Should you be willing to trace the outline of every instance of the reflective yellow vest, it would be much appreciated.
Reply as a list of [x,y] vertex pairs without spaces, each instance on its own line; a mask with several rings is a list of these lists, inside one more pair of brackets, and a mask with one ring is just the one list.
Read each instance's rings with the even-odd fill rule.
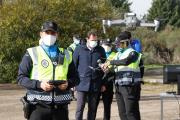
[[[108,57],[107,59],[111,61],[112,59],[113,61],[116,54],[115,52],[112,52]],[[107,67],[111,68],[113,66],[111,65]]]
[[72,44],[68,47],[72,47],[71,48],[73,51],[73,53],[76,47],[76,45],[74,44]]
[[[141,54],[137,52],[138,53],[138,57],[137,61],[132,63],[127,66],[117,66],[115,70],[116,76],[115,83],[119,85],[131,85],[139,81],[140,82],[142,81],[141,76],[139,65],[139,63],[141,58]],[[122,53],[122,54],[119,60],[127,58],[131,52],[135,51],[134,49],[130,48],[128,49]],[[119,55],[119,51],[117,54],[116,52],[115,59],[116,60],[118,60]]]
[[[107,59],[111,61],[112,60],[114,60],[115,54],[117,53],[113,52],[108,56],[108,58]],[[107,66],[110,68],[109,73],[110,71],[109,75],[110,74],[115,73],[114,72],[114,66],[113,69],[111,64],[110,66]],[[113,76],[111,75],[108,79],[108,81],[114,80],[114,75],[114,74],[113,75]]]
[[[54,80],[65,80],[67,79],[68,67],[69,65],[72,61],[72,53],[67,51],[67,50],[64,51],[65,55],[64,61],[63,65],[59,64],[54,68],[52,62],[44,50],[41,46],[37,46],[39,47],[35,47],[27,49],[31,57],[33,63],[33,67],[30,75],[30,79],[34,80],[33,79],[41,81],[48,80],[52,80],[54,74]],[[57,91],[55,89],[53,94],[52,93],[52,91],[33,90],[28,90],[27,94],[27,98],[29,101],[33,101],[35,97],[36,98],[43,101],[47,102],[47,101],[51,102],[53,98],[56,104],[56,102],[61,102],[65,100],[66,102],[71,100],[71,95],[69,91],[61,91],[59,88],[60,93]],[[58,48],[60,49],[58,50],[63,52],[63,48]],[[55,69],[54,71],[52,70]],[[51,95],[53,95],[54,94],[54,96]],[[53,73],[54,72],[56,73]]]
[[109,60],[113,60],[116,53],[114,52],[112,52],[108,57],[107,59]]

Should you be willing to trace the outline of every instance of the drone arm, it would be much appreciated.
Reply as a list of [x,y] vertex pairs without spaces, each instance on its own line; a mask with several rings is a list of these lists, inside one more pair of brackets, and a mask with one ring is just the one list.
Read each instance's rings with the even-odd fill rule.
[[140,26],[147,27],[155,27],[155,33],[157,33],[157,30],[159,26],[153,23],[140,23]]
[[103,29],[105,35],[106,33],[106,29],[104,25],[103,24]]
[[154,23],[140,23],[140,26],[149,27],[155,27],[155,33],[157,33],[157,30],[160,24],[161,23],[157,20],[154,20]]
[[158,26],[153,23],[140,23],[140,26],[145,27],[155,27]]
[[125,24],[124,20],[116,20],[112,21],[108,20],[108,23],[107,23],[109,27],[112,26],[126,26],[126,22]]
[[102,22],[104,34],[106,34],[106,30],[105,26],[106,24],[106,20],[102,20]]

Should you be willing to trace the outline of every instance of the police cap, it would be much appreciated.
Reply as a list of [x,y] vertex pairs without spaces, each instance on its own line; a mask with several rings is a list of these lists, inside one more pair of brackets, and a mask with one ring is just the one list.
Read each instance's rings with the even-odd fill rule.
[[101,40],[99,41],[100,45],[103,44],[103,40]]
[[102,43],[102,44],[111,45],[112,41],[110,38],[107,38],[103,40]]
[[44,22],[41,28],[41,31],[44,32],[48,30],[51,30],[55,32],[56,34],[58,31],[58,27],[56,23],[52,21],[47,21],[45,22]]
[[81,39],[79,35],[78,34],[74,34],[76,35],[73,35],[73,39],[77,39],[80,40]]
[[114,45],[119,45],[121,43],[128,41],[128,39],[126,35],[118,35],[115,39],[115,41],[111,43]]

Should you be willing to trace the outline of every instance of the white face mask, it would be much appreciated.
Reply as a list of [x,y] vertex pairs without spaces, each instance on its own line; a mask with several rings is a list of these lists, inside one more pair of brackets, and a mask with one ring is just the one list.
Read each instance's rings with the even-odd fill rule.
[[103,47],[105,51],[106,52],[110,52],[111,51],[111,47],[107,46],[103,46]]
[[89,45],[92,49],[93,48],[97,46],[97,41],[89,41]]
[[76,40],[75,43],[75,44],[79,45],[77,44],[80,44],[80,40]]
[[50,46],[54,45],[56,41],[56,37],[52,35],[47,35],[42,38],[43,39],[43,43],[48,46]]

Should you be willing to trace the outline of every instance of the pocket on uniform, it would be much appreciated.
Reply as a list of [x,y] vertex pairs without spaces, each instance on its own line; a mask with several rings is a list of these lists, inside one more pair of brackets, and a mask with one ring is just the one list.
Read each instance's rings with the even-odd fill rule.
[[135,97],[135,96],[136,91],[135,86],[132,86],[130,85],[126,87],[127,95],[129,98],[130,99],[134,99]]

